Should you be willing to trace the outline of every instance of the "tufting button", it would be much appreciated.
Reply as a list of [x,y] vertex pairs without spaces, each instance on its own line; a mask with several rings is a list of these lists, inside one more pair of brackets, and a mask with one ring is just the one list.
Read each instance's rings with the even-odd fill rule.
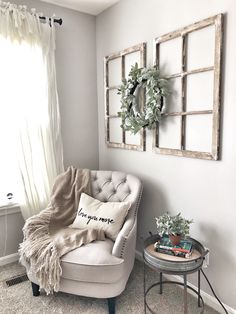
[[102,191],[102,189],[100,187],[98,190],[98,193],[101,193]]

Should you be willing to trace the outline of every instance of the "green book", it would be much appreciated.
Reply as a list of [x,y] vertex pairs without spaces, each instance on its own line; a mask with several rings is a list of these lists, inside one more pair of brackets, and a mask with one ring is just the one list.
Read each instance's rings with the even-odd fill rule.
[[192,245],[193,246],[191,241],[186,239],[181,240],[179,244],[175,246],[173,246],[171,241],[168,236],[163,236],[159,241],[155,243],[155,248],[158,249],[174,251],[176,251],[184,253],[190,253],[192,249]]

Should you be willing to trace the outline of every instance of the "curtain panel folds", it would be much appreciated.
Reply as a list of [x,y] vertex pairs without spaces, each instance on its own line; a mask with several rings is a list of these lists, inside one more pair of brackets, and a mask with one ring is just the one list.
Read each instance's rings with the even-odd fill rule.
[[20,170],[21,196],[19,201],[23,216],[25,219],[37,213],[46,207],[49,201],[52,186],[57,175],[64,171],[63,162],[63,152],[61,134],[59,104],[57,91],[55,57],[55,30],[54,23],[49,24],[49,19],[44,23],[40,22],[39,15],[34,9],[28,11],[26,6],[20,6],[0,1],[0,82],[3,93],[0,93],[0,114],[11,139],[11,146],[14,146],[15,159]]

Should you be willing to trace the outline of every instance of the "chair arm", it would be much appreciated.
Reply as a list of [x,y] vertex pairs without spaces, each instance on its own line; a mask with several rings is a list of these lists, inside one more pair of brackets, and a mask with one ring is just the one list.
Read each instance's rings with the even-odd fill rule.
[[[139,186],[139,191],[137,200],[133,204],[134,208],[133,209],[134,211],[132,215],[130,211],[130,215],[126,220],[116,239],[113,247],[112,254],[113,255],[120,258],[124,258],[127,252],[128,255],[129,251],[129,250],[133,250],[135,255],[136,238],[137,220],[137,212],[139,205],[142,193],[142,185]],[[132,259],[131,255],[133,254],[130,254],[130,258]]]
[[134,246],[135,248],[136,234],[136,223],[137,225],[136,218],[134,219],[128,219],[123,226],[118,235],[116,239],[113,247],[112,254],[113,255],[120,258],[124,258],[124,256],[127,250],[127,247],[130,247]]

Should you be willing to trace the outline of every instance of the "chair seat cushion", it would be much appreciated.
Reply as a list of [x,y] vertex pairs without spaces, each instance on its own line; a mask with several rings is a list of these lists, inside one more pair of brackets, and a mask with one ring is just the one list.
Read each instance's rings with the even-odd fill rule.
[[104,241],[95,241],[84,246],[78,248],[65,254],[61,259],[62,273],[62,277],[64,278],[78,281],[102,283],[113,283],[119,281],[122,276],[124,272],[124,260],[120,258],[113,256],[111,252],[114,244],[113,240],[107,239]]

